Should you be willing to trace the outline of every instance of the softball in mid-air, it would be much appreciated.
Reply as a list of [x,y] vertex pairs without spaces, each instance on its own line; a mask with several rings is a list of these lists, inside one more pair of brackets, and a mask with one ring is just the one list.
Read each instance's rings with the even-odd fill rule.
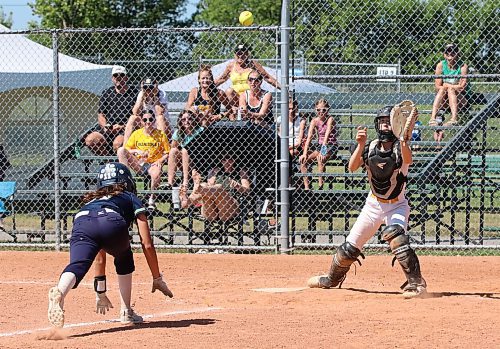
[[244,26],[249,26],[253,24],[254,20],[253,14],[249,11],[244,11],[240,13],[239,18],[239,22]]

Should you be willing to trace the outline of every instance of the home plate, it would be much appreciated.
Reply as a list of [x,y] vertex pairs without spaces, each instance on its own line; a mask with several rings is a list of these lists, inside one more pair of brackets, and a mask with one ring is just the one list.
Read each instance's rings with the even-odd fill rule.
[[301,291],[307,289],[307,287],[295,287],[293,288],[264,288],[252,289],[253,291],[262,292],[273,293],[277,293],[292,292]]

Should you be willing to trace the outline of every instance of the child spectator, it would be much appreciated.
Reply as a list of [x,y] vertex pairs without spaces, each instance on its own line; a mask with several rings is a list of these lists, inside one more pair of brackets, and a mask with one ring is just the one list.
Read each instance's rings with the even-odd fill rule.
[[[309,128],[306,142],[303,149],[303,153],[299,158],[302,173],[307,173],[308,165],[316,159],[318,163],[318,172],[321,173],[325,170],[326,163],[337,151],[337,132],[334,117],[328,114],[330,107],[329,103],[324,99],[320,99],[315,104],[316,117],[312,119]],[[303,177],[305,191],[310,189],[308,177]],[[320,176],[318,180],[319,189],[323,188],[323,177]],[[311,144],[315,133],[317,134],[318,144]]]

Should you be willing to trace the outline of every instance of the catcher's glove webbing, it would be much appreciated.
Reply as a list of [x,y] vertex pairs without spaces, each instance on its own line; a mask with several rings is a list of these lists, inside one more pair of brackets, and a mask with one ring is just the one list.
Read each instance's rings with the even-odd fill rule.
[[390,121],[393,133],[400,141],[407,141],[411,139],[413,130],[416,122],[418,118],[418,111],[414,102],[410,100],[405,100],[400,103],[395,105],[391,112],[390,117]]

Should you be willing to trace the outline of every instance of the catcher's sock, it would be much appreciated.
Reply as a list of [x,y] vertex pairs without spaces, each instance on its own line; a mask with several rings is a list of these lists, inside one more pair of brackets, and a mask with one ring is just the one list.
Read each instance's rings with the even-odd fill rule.
[[48,320],[53,326],[62,328],[64,325],[64,312],[61,306],[61,302],[63,298],[63,296],[61,292],[56,285],[50,289],[48,295],[49,302],[48,307]]
[[61,276],[58,283],[57,288],[58,288],[62,295],[61,304],[61,308],[65,307],[64,306],[64,300],[69,291],[75,286],[76,282],[76,277],[74,273],[70,272],[64,272]]
[[143,318],[139,315],[135,313],[133,309],[122,309],[120,315],[120,319],[121,323],[126,324],[137,323],[141,323],[143,322]]
[[132,273],[124,275],[118,275],[118,281],[120,293],[121,307],[122,312],[125,310],[131,309],[131,304],[130,306],[131,301],[132,281]]

